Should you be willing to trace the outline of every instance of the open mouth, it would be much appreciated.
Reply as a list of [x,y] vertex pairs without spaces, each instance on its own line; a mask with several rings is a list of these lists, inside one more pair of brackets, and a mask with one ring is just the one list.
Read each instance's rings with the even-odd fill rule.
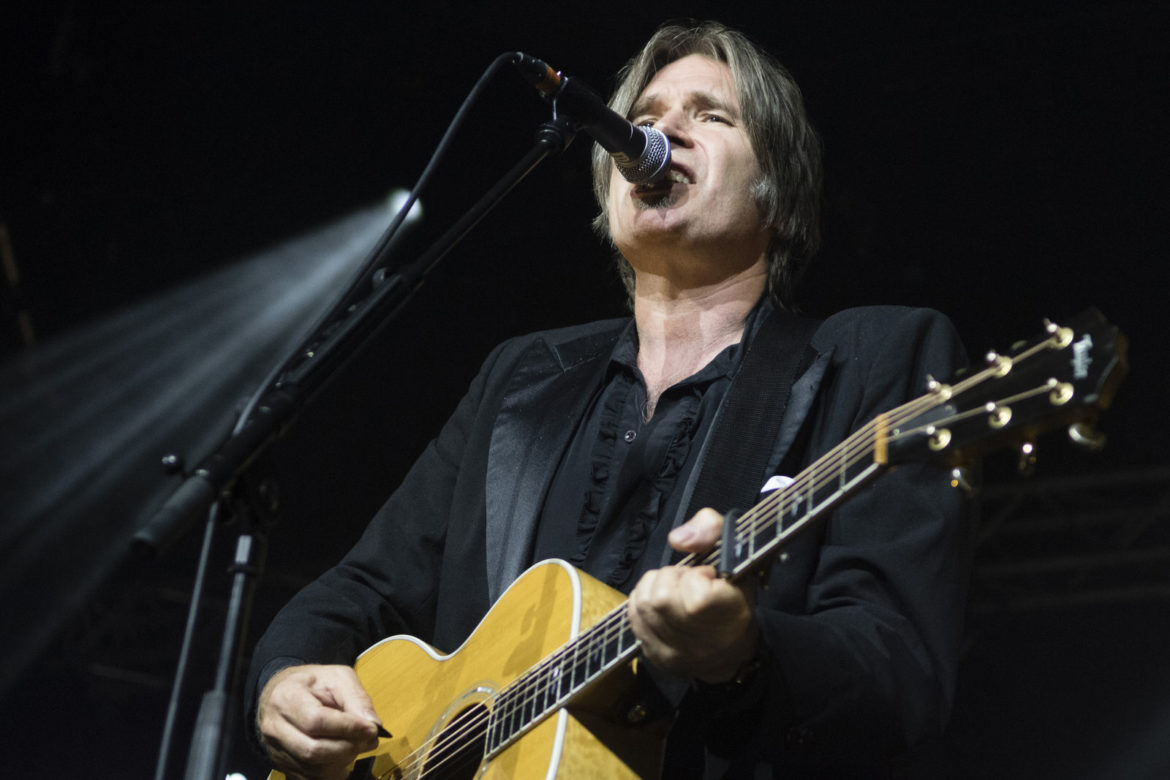
[[694,183],[693,177],[688,170],[680,166],[672,165],[669,169],[666,176],[656,182],[637,185],[634,189],[635,196],[648,195],[660,195],[669,192],[675,184],[689,185]]

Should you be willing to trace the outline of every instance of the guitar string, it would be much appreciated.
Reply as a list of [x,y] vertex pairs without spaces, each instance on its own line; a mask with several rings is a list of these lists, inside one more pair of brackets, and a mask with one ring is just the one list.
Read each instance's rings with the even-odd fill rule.
[[[1000,366],[994,364],[956,383],[945,396],[928,393],[874,419],[816,461],[793,481],[792,488],[778,491],[743,514],[737,522],[734,538],[738,541],[743,533],[757,535],[774,523],[799,500],[805,500],[805,490],[812,497],[873,451],[872,441],[880,426],[895,428],[932,407],[944,403],[955,395],[1000,373]],[[581,646],[586,646],[586,677],[588,682],[642,644],[635,638],[628,648],[622,649],[620,635],[629,631],[624,602],[572,641],[552,653],[534,667],[489,698],[487,702],[497,702],[504,696],[523,695],[520,702],[512,708],[523,714],[524,705],[535,702],[542,693],[546,697],[543,710],[534,708],[532,717],[520,724],[520,731],[540,721],[555,709],[566,696],[563,692],[550,707],[548,703],[548,681],[542,679],[543,673],[552,667],[561,669],[552,685],[563,685],[563,659],[570,650],[578,657]],[[615,637],[619,639],[617,656],[601,666],[592,676],[588,670],[588,657],[596,649],[605,650]],[[1043,349],[1060,346],[1055,335],[1012,357],[1013,364],[1027,358]],[[988,411],[982,408],[973,409],[931,422],[936,425],[957,421]],[[485,717],[490,721],[492,710],[486,707],[484,712],[462,726],[460,736],[478,728]],[[1049,386],[1040,386],[995,403],[1009,403],[1051,390]],[[720,561],[721,539],[702,560],[707,563]],[[695,565],[696,555],[688,554],[678,565]],[[804,525],[802,521],[780,532],[786,535]],[[895,438],[903,438],[922,429],[899,432]],[[581,688],[570,680],[568,696]],[[411,754],[416,755],[425,748],[421,746]],[[442,733],[450,739],[452,734]]]

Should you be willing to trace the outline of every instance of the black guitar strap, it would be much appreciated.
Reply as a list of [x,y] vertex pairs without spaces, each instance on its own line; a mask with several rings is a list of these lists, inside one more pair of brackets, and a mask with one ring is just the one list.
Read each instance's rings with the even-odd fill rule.
[[689,518],[699,509],[708,506],[723,510],[734,507],[745,508],[756,504],[764,481],[769,475],[765,474],[787,407],[793,384],[812,359],[809,343],[820,321],[800,317],[777,309],[773,311],[754,336],[725,398],[723,409],[715,424],[685,516]]

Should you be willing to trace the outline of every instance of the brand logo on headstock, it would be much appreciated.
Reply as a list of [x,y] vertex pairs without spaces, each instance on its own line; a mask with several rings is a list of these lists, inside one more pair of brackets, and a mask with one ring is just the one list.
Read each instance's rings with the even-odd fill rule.
[[1088,377],[1089,367],[1093,361],[1090,355],[1093,344],[1090,334],[1085,333],[1081,340],[1073,344],[1073,356],[1072,363],[1074,378],[1079,380]]

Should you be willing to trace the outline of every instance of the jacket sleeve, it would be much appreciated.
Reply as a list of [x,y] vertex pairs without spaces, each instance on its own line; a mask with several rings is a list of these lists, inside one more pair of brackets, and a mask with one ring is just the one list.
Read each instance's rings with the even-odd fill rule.
[[436,592],[456,484],[474,467],[467,465],[468,442],[484,414],[491,374],[506,346],[502,345],[493,352],[437,438],[431,441],[399,486],[373,518],[356,544],[339,563],[297,593],[279,612],[254,647],[245,694],[250,722],[254,722],[256,700],[266,681],[281,668],[302,663],[351,664],[364,649],[387,636],[407,633],[429,640],[435,625]]
[[[868,765],[942,729],[951,706],[973,540],[958,491],[951,489],[945,468],[905,464],[887,472],[839,506],[828,519],[799,538],[770,572],[768,588],[761,593],[756,616],[762,639],[760,666],[748,688],[731,697],[696,696],[700,706],[720,714],[707,720],[709,748],[725,755],[751,754],[779,766]],[[806,425],[806,465],[881,413],[923,393],[927,373],[944,380],[965,363],[962,347],[945,317],[927,310],[885,308],[854,310],[827,320],[812,343],[819,348],[833,347],[833,360]],[[745,738],[754,742],[754,750],[743,751]]]

